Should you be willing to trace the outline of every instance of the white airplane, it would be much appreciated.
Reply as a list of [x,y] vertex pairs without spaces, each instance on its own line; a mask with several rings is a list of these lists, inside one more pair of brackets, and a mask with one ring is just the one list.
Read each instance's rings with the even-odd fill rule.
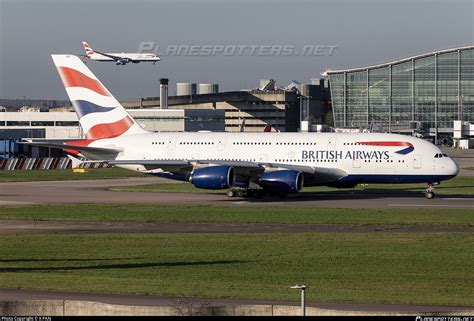
[[99,61],[103,61],[108,62],[115,61],[117,65],[124,65],[130,62],[134,63],[145,62],[153,62],[153,64],[161,60],[156,54],[148,53],[105,53],[94,51],[88,43],[83,42],[83,46],[87,54],[82,56],[84,57],[93,60]]
[[[87,138],[81,141],[57,142],[32,142],[28,144],[64,149],[73,155],[81,155],[93,162],[103,162],[131,170],[182,181],[190,181],[196,188],[211,189],[229,189],[227,196],[245,196],[266,194],[283,196],[300,191],[306,186],[329,186],[343,188],[354,187],[361,183],[427,183],[426,197],[431,199],[435,196],[433,186],[444,180],[454,178],[459,172],[456,162],[434,145],[424,140],[409,136],[380,133],[252,133],[187,132],[151,133],[139,126],[120,104],[78,57],[70,55],[51,55]],[[78,160],[71,156],[78,165]]]

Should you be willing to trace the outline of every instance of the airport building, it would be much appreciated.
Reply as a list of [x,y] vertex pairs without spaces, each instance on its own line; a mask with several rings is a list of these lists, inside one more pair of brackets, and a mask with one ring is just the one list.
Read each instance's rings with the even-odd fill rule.
[[[218,92],[218,84],[177,83],[176,95],[167,97],[165,107],[159,97],[153,97],[143,98],[138,101],[123,102],[124,106],[129,109],[152,108],[159,108],[171,110],[177,109],[190,110],[219,110],[225,113],[225,131],[230,132],[242,131],[247,132],[262,132],[268,124],[272,125],[272,131],[291,132],[296,132],[300,130],[301,112],[302,106],[306,107],[307,112],[303,116],[315,123],[322,123],[326,113],[330,108],[330,97],[327,79],[313,79],[310,84],[303,84],[295,83],[291,86],[276,88],[274,80],[261,80],[259,89],[235,91]],[[165,92],[159,96],[165,97]]]
[[417,131],[426,137],[433,137],[436,142],[439,136],[453,134],[453,120],[474,122],[474,46],[469,46],[424,54],[378,65],[359,68],[340,70],[328,70],[322,74],[329,77],[335,127],[346,128],[377,126],[383,131],[412,134]]

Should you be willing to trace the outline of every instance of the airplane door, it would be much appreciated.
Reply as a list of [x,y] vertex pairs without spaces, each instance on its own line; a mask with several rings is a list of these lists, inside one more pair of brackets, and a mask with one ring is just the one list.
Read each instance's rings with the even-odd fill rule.
[[354,169],[355,168],[360,168],[361,166],[361,160],[359,159],[354,159],[352,163]]
[[176,146],[176,138],[174,137],[170,137],[168,140],[168,150],[174,150]]
[[220,139],[219,137],[218,144],[218,150],[224,150],[225,146],[225,138],[221,137]]
[[413,162],[413,168],[417,169],[421,168],[422,164],[422,159],[421,155],[414,155]]
[[328,145],[327,147],[328,151],[333,150],[337,149],[336,148],[336,146],[337,138],[335,137],[331,137],[330,139],[329,137]]

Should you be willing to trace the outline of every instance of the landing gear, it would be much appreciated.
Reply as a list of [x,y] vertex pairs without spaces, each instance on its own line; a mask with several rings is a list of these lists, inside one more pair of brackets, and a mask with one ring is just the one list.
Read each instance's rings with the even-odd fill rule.
[[425,195],[427,199],[433,199],[435,196],[434,189],[433,185],[429,184],[427,189],[426,190]]
[[227,191],[226,195],[231,198],[236,197],[240,197],[244,196],[244,190],[242,189],[231,189]]
[[237,189],[231,189],[227,191],[226,195],[231,198],[234,197],[255,198],[260,198],[265,195],[264,191],[259,189],[241,188]]

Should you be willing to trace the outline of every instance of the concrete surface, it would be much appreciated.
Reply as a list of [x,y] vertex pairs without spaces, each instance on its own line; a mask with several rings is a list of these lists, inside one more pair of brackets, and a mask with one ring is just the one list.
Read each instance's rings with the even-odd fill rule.
[[[24,301],[0,301],[0,315],[7,316],[133,316],[237,316],[297,316],[301,315],[301,307],[297,306],[273,305],[225,305],[217,306],[195,303],[177,304],[170,306],[141,306],[110,304],[98,302],[69,300],[28,300]],[[474,310],[450,310],[434,312],[399,312],[365,311],[336,310],[311,307],[307,307],[305,311],[307,316],[403,316],[416,315],[469,316],[474,314]]]
[[[0,183],[0,205],[43,204],[69,204],[86,203],[109,204],[126,204],[203,205],[240,206],[280,206],[303,207],[371,208],[406,207],[474,208],[474,196],[446,197],[429,200],[424,197],[424,193],[415,194],[393,191],[389,196],[364,194],[354,194],[349,190],[343,190],[339,193],[332,194],[310,193],[295,194],[283,200],[276,198],[250,199],[228,198],[225,194],[205,193],[125,192],[108,191],[109,187],[128,185],[151,184],[150,178],[72,181],[32,182]],[[170,180],[160,179],[152,179],[156,183]]]

